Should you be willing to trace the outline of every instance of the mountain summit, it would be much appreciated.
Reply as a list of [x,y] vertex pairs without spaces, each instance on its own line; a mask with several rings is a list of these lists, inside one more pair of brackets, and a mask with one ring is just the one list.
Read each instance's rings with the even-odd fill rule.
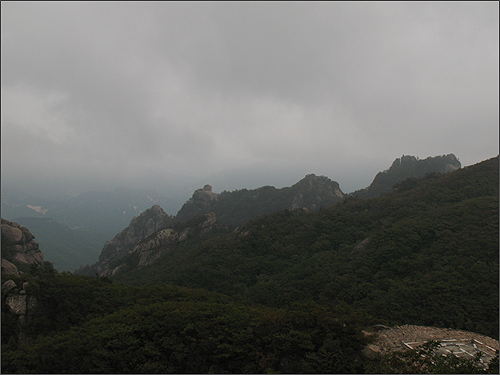
[[461,168],[461,164],[454,154],[449,154],[440,156],[430,157],[424,159],[420,159],[414,156],[404,155],[400,158],[395,159],[390,168],[377,174],[369,187],[351,193],[353,197],[368,198],[377,197],[386,192],[391,191],[394,185],[409,178],[420,178],[429,173],[439,173],[446,174]]
[[324,176],[317,176],[313,174],[309,174],[292,186],[279,189],[271,186],[265,186],[255,189],[243,189],[230,192],[224,191],[219,194],[213,193],[210,185],[206,185],[203,189],[196,190],[191,199],[184,204],[177,214],[175,220],[183,222],[197,215],[213,212],[217,215],[217,220],[226,225],[239,226],[256,217],[276,211],[287,209],[305,209],[309,211],[316,211],[323,207],[328,207],[341,201],[344,197],[338,183]]

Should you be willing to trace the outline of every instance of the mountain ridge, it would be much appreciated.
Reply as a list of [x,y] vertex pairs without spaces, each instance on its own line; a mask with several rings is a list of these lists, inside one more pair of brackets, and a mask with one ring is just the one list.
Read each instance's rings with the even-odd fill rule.
[[[170,204],[169,200],[152,190],[119,188],[108,192],[88,191],[75,196],[68,196],[58,203],[54,201],[54,197],[47,199],[17,193],[11,194],[7,191],[2,191],[2,214],[10,220],[27,221],[26,217],[37,217],[41,220],[30,220],[30,227],[35,233],[40,233],[39,238],[43,247],[49,250],[46,256],[65,270],[73,270],[87,263],[87,256],[71,255],[75,235],[87,233],[97,245],[83,246],[82,251],[94,254],[100,252],[104,243],[113,238],[124,228],[126,228],[132,218],[155,204],[159,204],[163,209]],[[277,189],[271,186],[264,186],[254,189],[242,189],[217,193],[197,189],[190,199],[180,208],[175,216],[173,221],[185,221],[198,214],[216,213],[218,219],[222,224],[238,227],[254,217],[278,210],[304,208],[312,211],[332,205],[353,194],[344,194],[341,190],[339,184],[327,177],[309,174],[301,180],[291,186]],[[58,230],[47,233],[47,224],[40,219],[48,217],[73,229],[74,233]],[[436,157],[427,157],[427,162],[439,159],[454,158],[453,154]],[[378,181],[379,176],[396,167],[397,158],[388,170],[381,172],[376,176],[372,185]],[[396,179],[392,179],[390,185],[399,182],[411,173],[403,174]],[[416,160],[419,165],[424,161],[414,157],[405,156],[401,159]],[[63,254],[67,252],[68,260],[61,262],[58,254]],[[60,241],[50,241],[56,236],[63,236]],[[89,242],[79,238],[74,244],[85,242]],[[311,184],[312,190],[307,188],[306,183]],[[365,189],[370,194],[370,186]],[[453,163],[449,159],[447,164]]]
[[378,172],[371,184],[367,187],[350,193],[350,196],[365,198],[370,198],[377,197],[386,192],[390,191],[394,185],[409,178],[420,178],[429,173],[441,173],[446,174],[461,168],[461,164],[454,154],[448,154],[439,156],[429,157],[425,159],[420,159],[414,156],[404,155],[400,158],[395,159],[390,168],[386,170]]
[[[309,298],[326,303],[341,301],[365,309],[375,316],[388,318],[397,323],[444,326],[478,331],[493,337],[498,334],[497,297],[499,284],[491,281],[498,278],[498,157],[444,175],[430,174],[411,185],[373,199],[348,198],[341,203],[320,211],[288,210],[268,214],[254,219],[232,232],[208,240],[186,251],[176,259],[159,258],[156,262],[133,273],[116,275],[116,280],[137,285],[164,282],[191,287],[202,287],[230,295],[241,294],[254,302],[274,307],[286,307],[295,301]],[[449,304],[446,318],[439,312],[444,308],[439,293],[445,293],[451,301],[463,301],[458,305]],[[478,295],[469,281],[475,278],[489,298]],[[435,289],[439,282],[453,282],[453,288]],[[475,311],[464,300],[483,306],[484,312]],[[391,312],[390,305],[399,306]],[[368,239],[364,246],[358,245]]]

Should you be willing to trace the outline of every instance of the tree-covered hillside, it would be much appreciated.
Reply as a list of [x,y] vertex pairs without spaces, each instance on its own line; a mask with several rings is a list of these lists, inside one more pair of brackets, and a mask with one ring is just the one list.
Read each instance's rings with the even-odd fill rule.
[[185,253],[175,259],[165,258],[148,267],[118,276],[117,280],[139,285],[165,282],[192,287],[201,287],[231,295],[241,295],[256,302],[275,307],[290,307],[294,302],[312,300],[321,303],[347,302],[391,323],[406,323],[467,329],[498,338],[498,157],[445,175],[431,174],[421,179],[411,179],[399,184],[394,191],[379,198],[369,199],[349,198],[342,203],[315,213],[307,213],[302,210],[282,211],[252,220],[233,233],[210,240],[191,249],[182,249]]
[[[437,357],[430,349],[434,343],[409,353],[371,359],[362,353],[370,338],[362,330],[373,330],[374,325],[414,324],[466,329],[498,338],[499,157],[446,175],[432,174],[420,179],[413,178],[398,184],[392,192],[375,199],[349,198],[340,203],[313,213],[302,209],[278,211],[255,219],[233,231],[224,230],[208,240],[194,239],[172,249],[156,261],[140,269],[132,267],[112,278],[74,275],[34,266],[19,276],[2,274],[2,373],[329,373],[396,372],[486,372],[473,361]],[[181,233],[189,223],[176,223],[174,229]],[[497,357],[487,372],[498,371]]]
[[36,302],[31,313],[21,322],[18,316],[10,314],[4,302],[2,306],[2,373],[277,373],[358,373],[363,371],[364,362],[361,351],[367,340],[359,329],[374,322],[370,317],[342,305],[327,308],[312,304],[298,305],[288,310],[268,308],[214,293],[165,285],[140,288],[110,283],[107,279],[64,274],[60,275],[39,274],[34,277],[11,278],[18,285],[27,282],[29,286],[24,289]]

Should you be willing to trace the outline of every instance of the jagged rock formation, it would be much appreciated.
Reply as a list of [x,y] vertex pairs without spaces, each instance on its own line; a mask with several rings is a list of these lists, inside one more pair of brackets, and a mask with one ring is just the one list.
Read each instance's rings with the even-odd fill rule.
[[[330,206],[342,200],[344,196],[338,183],[326,177],[310,174],[291,187],[279,189],[269,186],[251,190],[245,189],[233,192],[214,193],[211,186],[207,184],[201,189],[197,189],[175,217],[168,217],[159,206],[154,206],[136,219],[132,220],[131,225],[106,244],[99,258],[99,262],[92,266],[83,267],[76,272],[88,275],[113,276],[123,271],[132,264],[138,268],[151,264],[160,257],[188,239],[202,237],[216,227],[219,221],[221,226],[228,225],[238,226],[253,218],[270,212],[287,209],[305,209],[311,211]],[[158,221],[156,225],[151,225],[156,220]]]
[[119,273],[135,268],[141,268],[151,264],[163,255],[178,249],[179,245],[188,240],[196,240],[205,236],[217,227],[217,219],[215,213],[210,213],[205,215],[201,215],[192,219],[185,223],[181,224],[172,225],[166,228],[158,230],[136,241],[133,247],[119,258],[113,253],[111,258],[106,258],[106,253],[103,252],[97,265],[96,270],[99,276],[114,276]]
[[18,321],[18,330],[13,333],[12,340],[18,340],[24,336],[24,332],[25,324],[28,314],[35,309],[37,302],[36,297],[26,293],[29,283],[20,281],[17,277],[24,272],[27,272],[32,265],[36,265],[42,269],[45,267],[43,255],[39,248],[38,242],[34,241],[34,236],[26,227],[22,227],[17,223],[6,220],[1,218],[1,251],[2,253],[1,266],[2,279],[12,277],[2,284],[2,312],[7,314],[6,319],[14,319]]
[[362,198],[370,198],[377,197],[386,192],[391,191],[394,185],[409,178],[420,178],[431,172],[442,173],[449,173],[461,168],[461,162],[452,154],[426,158],[421,160],[414,156],[404,155],[394,161],[389,169],[378,173],[369,187],[354,192],[349,195]]
[[155,233],[141,241],[134,247],[133,252],[137,252],[139,255],[138,267],[140,268],[152,263],[164,253],[165,249],[185,241],[190,237],[195,235],[202,236],[206,234],[212,230],[217,222],[216,216],[213,212],[203,216],[202,222],[193,226],[188,226],[182,229],[176,230],[172,228],[167,228]]
[[2,218],[1,221],[1,241],[2,263],[2,272],[14,274],[18,274],[18,266],[33,264],[37,264],[42,265],[44,261],[43,255],[39,248],[38,242],[34,241],[34,236],[26,227],[22,227],[17,223],[6,220]]
[[83,267],[76,272],[91,275],[97,273],[100,275],[109,273],[112,263],[121,258],[132,250],[135,244],[140,240],[168,226],[172,221],[172,216],[166,214],[162,208],[158,205],[153,205],[152,207],[132,219],[129,226],[116,235],[113,239],[105,244],[97,263],[91,266]]
[[213,192],[212,191],[212,186],[207,184],[201,189],[197,189],[193,194],[191,198],[184,204],[175,217],[176,221],[185,221],[191,218],[201,214],[205,214],[209,212],[214,203],[218,201],[218,194]]
[[[125,267],[122,258],[134,254],[139,257],[135,264],[139,267],[150,264],[160,257],[163,251],[156,251],[182,242],[186,234],[170,228],[170,224],[184,223],[200,215],[212,215],[222,225],[238,227],[255,218],[276,211],[302,209],[314,211],[334,205],[345,198],[338,183],[324,176],[309,174],[292,186],[279,189],[269,186],[251,190],[244,189],[231,192],[213,193],[211,184],[195,191],[190,199],[184,204],[175,217],[168,216],[157,204],[131,221],[130,225],[105,245],[99,258],[99,262],[92,266],[83,267],[76,272],[88,275],[114,275]],[[409,177],[421,177],[430,172],[446,173],[461,167],[460,163],[453,154],[421,160],[412,156],[403,156],[395,160],[389,170],[379,173],[369,188],[357,192],[357,196],[370,197],[392,189],[393,185]]]

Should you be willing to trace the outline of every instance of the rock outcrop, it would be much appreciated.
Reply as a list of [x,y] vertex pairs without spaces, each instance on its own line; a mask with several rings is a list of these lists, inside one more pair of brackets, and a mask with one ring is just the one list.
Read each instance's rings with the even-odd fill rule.
[[11,275],[18,276],[19,274],[19,272],[16,266],[12,263],[2,258],[1,261],[1,273],[7,275]]
[[202,189],[196,189],[192,196],[182,207],[177,214],[175,218],[176,221],[186,221],[195,216],[208,213],[213,205],[218,201],[218,194],[213,192],[211,185],[206,184]]
[[11,316],[5,319],[14,319],[18,321],[18,328],[16,332],[11,332],[11,339],[16,341],[23,338],[25,334],[26,321],[29,314],[32,314],[37,306],[37,296],[27,293],[27,288],[30,286],[28,282],[15,281],[11,279],[9,279],[2,284],[2,313],[6,313]]
[[7,314],[6,319],[11,319],[18,320],[16,324],[18,328],[15,332],[10,333],[10,339],[16,341],[23,338],[25,330],[27,317],[37,307],[37,297],[27,292],[29,283],[20,281],[17,277],[25,271],[32,265],[37,265],[37,269],[46,270],[50,266],[52,272],[58,273],[53,268],[49,262],[44,262],[44,258],[37,242],[34,241],[35,236],[25,227],[21,226],[17,223],[9,221],[1,218],[1,250],[2,254],[1,267],[2,279],[12,277],[2,284],[2,312]]
[[152,207],[132,219],[129,226],[116,235],[113,239],[105,244],[96,267],[96,271],[99,275],[108,273],[112,263],[130,252],[138,241],[168,226],[172,221],[172,216],[166,214],[162,208],[158,205],[153,205]]
[[18,272],[16,264],[38,264],[42,265],[44,261],[43,255],[39,248],[38,242],[34,241],[35,236],[25,227],[21,227],[18,223],[8,221],[2,218],[1,221],[1,240],[2,262],[2,272],[13,274],[17,274]]
[[344,196],[338,183],[324,176],[317,176],[314,174],[308,174],[300,181],[291,187],[291,190],[298,193],[294,197],[291,203],[291,209],[297,209],[304,208],[310,211],[315,211],[322,207],[330,206],[342,200]]
[[212,186],[207,184],[202,188],[204,189],[198,189],[194,192],[192,197],[190,200],[193,202],[203,203],[209,205],[215,201],[217,200],[217,194],[213,192],[212,191]]
[[148,265],[152,263],[162,255],[171,250],[171,248],[187,240],[188,238],[196,236],[202,237],[210,232],[215,226],[217,221],[215,213],[210,213],[201,217],[201,223],[194,223],[181,229],[167,228],[160,231],[148,237],[141,241],[134,247],[133,252],[139,253],[139,261],[137,267],[140,268]]
[[99,267],[97,273],[101,276],[113,276],[129,268],[138,269],[151,264],[163,255],[176,250],[180,244],[190,239],[198,239],[203,237],[213,230],[217,225],[216,215],[213,212],[205,215],[201,215],[192,219],[185,223],[181,224],[173,225],[155,232],[137,241],[131,250],[118,259],[113,262],[104,262],[105,267]]
[[[173,217],[166,214],[160,206],[154,205],[139,216],[134,218],[128,227],[123,230],[112,240],[106,243],[99,258],[98,262],[93,265],[80,268],[76,273],[93,276],[113,276],[126,269],[143,267],[152,263],[162,255],[176,248],[180,244],[189,239],[202,237],[212,231],[217,225],[217,216],[213,213],[197,216],[183,223],[173,223]],[[217,196],[211,192],[211,188],[208,184],[196,194],[202,200],[208,201]]]

